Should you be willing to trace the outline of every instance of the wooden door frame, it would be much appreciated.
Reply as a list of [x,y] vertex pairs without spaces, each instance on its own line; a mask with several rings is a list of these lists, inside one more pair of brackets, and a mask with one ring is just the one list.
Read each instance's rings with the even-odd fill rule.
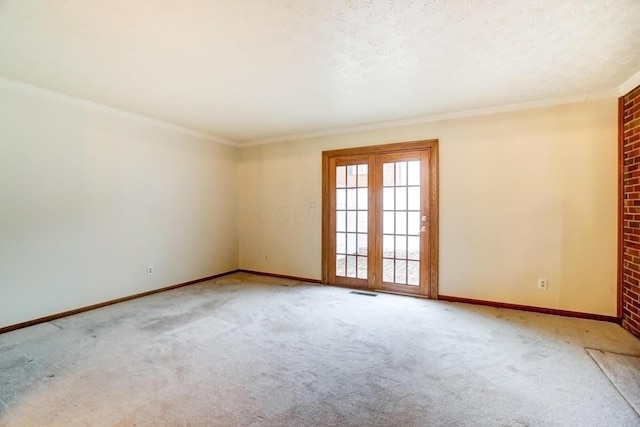
[[428,219],[429,239],[429,258],[427,262],[429,267],[428,288],[428,297],[432,299],[438,299],[439,233],[439,170],[438,139],[432,139],[388,144],[323,151],[322,156],[322,282],[327,284],[329,280],[329,265],[332,260],[329,251],[329,237],[332,232],[330,220],[332,216],[330,205],[331,192],[329,176],[330,172],[330,159],[334,157],[356,155],[370,155],[385,154],[430,149],[430,162],[429,166],[430,176],[430,188],[426,189],[429,196],[431,211]]

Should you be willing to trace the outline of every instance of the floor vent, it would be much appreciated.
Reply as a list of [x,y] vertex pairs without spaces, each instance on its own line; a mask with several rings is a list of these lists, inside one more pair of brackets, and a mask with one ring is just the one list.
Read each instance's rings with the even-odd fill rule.
[[354,294],[368,296],[375,297],[378,295],[374,293],[363,292],[359,291],[352,291],[349,293]]

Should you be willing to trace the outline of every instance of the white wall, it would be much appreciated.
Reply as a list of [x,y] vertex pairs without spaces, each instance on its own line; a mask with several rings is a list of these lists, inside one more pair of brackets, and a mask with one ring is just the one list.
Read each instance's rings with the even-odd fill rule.
[[[137,293],[233,270],[238,267],[237,212],[237,148],[201,139],[128,117],[57,100],[49,96],[40,96],[0,87],[0,327]],[[155,274],[146,276],[147,265],[155,266]]]
[[[440,139],[440,294],[616,316],[617,132],[617,100],[612,98],[575,104],[424,124],[246,148],[241,149],[239,168],[240,198],[240,268],[317,279],[321,278],[321,151],[331,149],[435,138]],[[537,277],[549,278],[549,291],[537,291]],[[318,203],[318,210],[309,209],[310,203]]]

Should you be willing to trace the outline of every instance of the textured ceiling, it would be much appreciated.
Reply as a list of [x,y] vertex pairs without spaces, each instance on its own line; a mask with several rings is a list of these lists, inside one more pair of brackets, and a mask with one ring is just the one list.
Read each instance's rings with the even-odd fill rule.
[[169,122],[239,142],[444,113],[583,94],[616,87],[640,70],[640,0],[420,0],[0,0],[0,76]]

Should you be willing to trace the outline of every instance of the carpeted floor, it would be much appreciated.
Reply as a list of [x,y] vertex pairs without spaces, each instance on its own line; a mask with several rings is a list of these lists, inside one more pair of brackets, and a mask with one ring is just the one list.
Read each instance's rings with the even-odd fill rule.
[[[615,324],[382,294],[375,297],[353,294],[348,290],[238,273],[216,281],[206,282],[0,335],[0,425],[9,426],[381,426],[639,426],[640,420],[631,403],[637,384],[629,379],[638,366],[609,354],[640,356],[640,342]],[[622,378],[623,386],[615,386],[616,377]]]
[[640,415],[640,356],[633,356],[597,350],[589,349],[587,351],[609,379],[613,385],[634,409]]

